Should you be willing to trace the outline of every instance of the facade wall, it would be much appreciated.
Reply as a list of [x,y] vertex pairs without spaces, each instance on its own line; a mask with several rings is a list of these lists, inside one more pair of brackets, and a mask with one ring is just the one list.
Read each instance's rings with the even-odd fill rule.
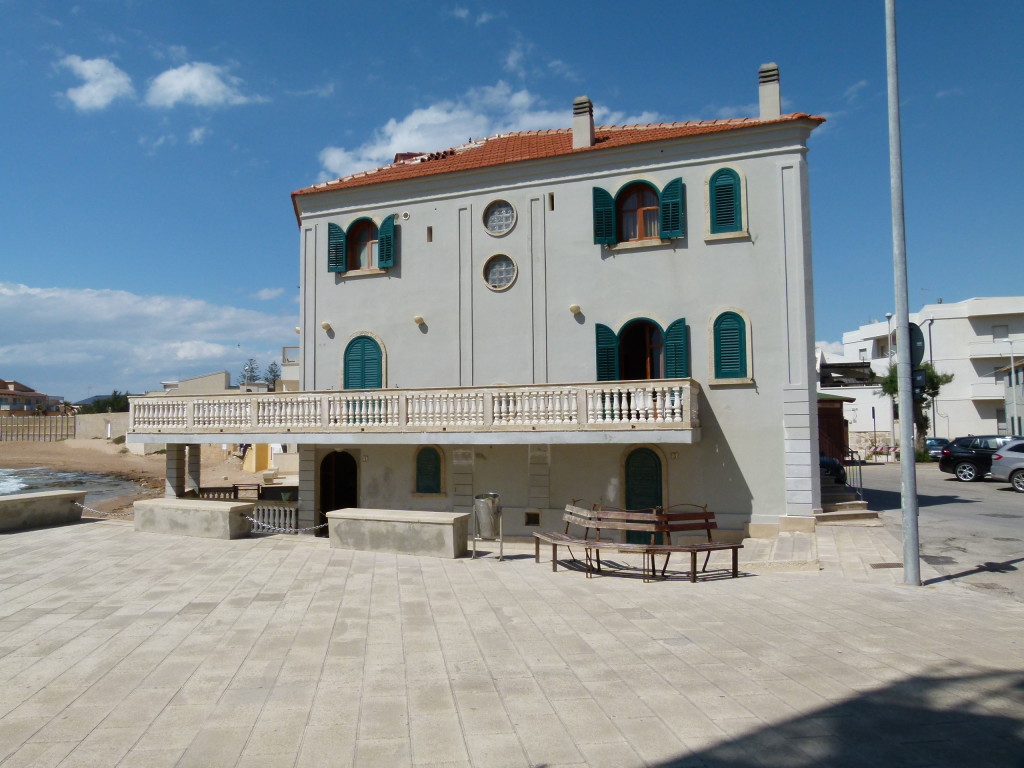
[[[810,515],[820,504],[814,472],[817,436],[811,351],[812,321],[809,222],[804,144],[808,130],[791,128],[749,135],[660,143],[655,151],[643,146],[460,174],[336,191],[301,198],[302,389],[342,389],[344,349],[353,336],[365,333],[378,341],[385,353],[383,387],[453,387],[474,385],[584,382],[596,380],[595,323],[618,331],[629,321],[645,317],[663,328],[683,317],[688,325],[691,377],[701,384],[701,439],[697,445],[661,446],[673,500],[712,504],[714,511],[736,523],[775,524],[780,515]],[[686,184],[687,238],[654,245],[604,247],[593,243],[592,189],[597,185],[613,194],[625,184],[643,179],[660,188],[676,177]],[[338,275],[327,271],[327,228],[332,221],[346,228],[360,216],[378,221],[397,212],[399,264],[383,274]],[[554,446],[551,453],[550,496],[554,510],[576,496],[613,498],[624,446]],[[400,489],[409,474],[410,448],[361,446],[361,488],[368,506],[426,508],[441,500],[414,499]],[[528,508],[531,482],[525,445],[476,450],[473,490],[502,490],[508,506]],[[742,174],[748,237],[707,240],[705,184],[712,172],[726,165]],[[748,326],[751,381],[713,384],[712,322],[727,309],[741,313]],[[488,289],[482,278],[485,262],[496,253],[511,256],[519,267],[514,285],[500,293]],[[481,217],[495,199],[505,199],[516,208],[516,225],[501,238],[487,234]]]

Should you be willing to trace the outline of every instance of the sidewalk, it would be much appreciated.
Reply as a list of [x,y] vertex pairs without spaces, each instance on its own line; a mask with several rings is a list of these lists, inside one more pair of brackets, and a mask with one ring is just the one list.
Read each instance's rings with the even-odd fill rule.
[[871,564],[899,562],[900,547],[882,527],[822,525],[816,534],[793,534],[744,549],[739,580],[712,575],[694,585],[683,574],[656,584],[617,575],[586,579],[581,571],[534,564],[532,545],[506,545],[506,559],[444,560],[332,550],[325,540],[281,536],[223,541],[135,533],[130,524],[104,521],[0,535],[0,763],[7,766],[531,766],[1019,766],[1024,750],[1024,605],[946,584],[917,588],[903,586],[900,568],[871,568]]

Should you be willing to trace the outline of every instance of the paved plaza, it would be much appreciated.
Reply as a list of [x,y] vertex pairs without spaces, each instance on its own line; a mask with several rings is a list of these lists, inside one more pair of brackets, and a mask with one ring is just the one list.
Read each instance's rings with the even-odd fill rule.
[[819,526],[816,534],[791,534],[744,549],[738,580],[716,569],[695,585],[680,571],[667,581],[646,584],[632,573],[587,579],[582,571],[533,564],[532,545],[505,545],[506,559],[447,560],[332,550],[322,538],[275,536],[229,541],[136,533],[130,523],[108,520],[0,535],[0,763],[4,766],[464,766],[973,766],[1024,766],[1024,604],[945,582],[919,588],[904,587],[899,567],[900,548],[884,528],[861,525]]

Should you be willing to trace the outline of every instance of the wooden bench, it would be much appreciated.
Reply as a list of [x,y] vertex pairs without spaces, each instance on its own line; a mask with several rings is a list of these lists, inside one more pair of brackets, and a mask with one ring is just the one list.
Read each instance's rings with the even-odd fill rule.
[[[702,571],[706,571],[710,555],[713,551],[732,550],[732,578],[738,577],[738,549],[742,548],[742,544],[713,541],[712,533],[717,527],[713,513],[708,511],[706,505],[680,504],[665,510],[658,508],[646,510],[621,510],[594,505],[590,509],[573,504],[566,505],[563,520],[566,524],[564,532],[535,532],[535,562],[540,562],[540,545],[542,541],[552,545],[552,570],[557,571],[557,551],[559,546],[578,546],[584,550],[584,559],[588,578],[601,569],[600,550],[605,549],[643,554],[642,572],[645,583],[657,575],[655,555],[665,555],[665,562],[660,573],[664,579],[671,553],[690,553],[690,582],[697,582],[696,558],[699,552],[707,553]],[[671,538],[673,534],[705,534],[706,541],[673,543]],[[622,531],[640,532],[648,540],[643,542],[621,542]],[[571,525],[583,529],[582,536],[569,535]]]

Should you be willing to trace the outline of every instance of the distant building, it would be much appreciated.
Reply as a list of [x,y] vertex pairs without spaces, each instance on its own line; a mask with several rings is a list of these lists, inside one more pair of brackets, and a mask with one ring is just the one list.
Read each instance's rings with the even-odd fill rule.
[[25,413],[41,413],[50,414],[62,412],[63,397],[46,395],[16,381],[0,379],[0,413],[8,414]]
[[[909,318],[921,327],[925,343],[924,360],[932,363],[938,372],[954,374],[954,380],[943,388],[928,414],[932,423],[928,435],[951,438],[971,434],[1020,434],[1024,428],[1024,394],[1021,383],[1024,372],[1024,297],[971,298],[960,302],[927,304]],[[880,384],[866,380],[867,367],[880,378],[885,376],[891,363],[895,363],[895,319],[881,322],[875,321],[843,334],[843,354],[839,356],[819,355],[819,378],[822,391],[856,397],[856,402],[846,407],[851,447],[860,450],[872,444],[889,445],[893,432],[893,400],[881,394]],[[1016,360],[1016,390],[1010,386],[1009,366],[1012,353]],[[1014,402],[1018,411],[1014,424]]]

